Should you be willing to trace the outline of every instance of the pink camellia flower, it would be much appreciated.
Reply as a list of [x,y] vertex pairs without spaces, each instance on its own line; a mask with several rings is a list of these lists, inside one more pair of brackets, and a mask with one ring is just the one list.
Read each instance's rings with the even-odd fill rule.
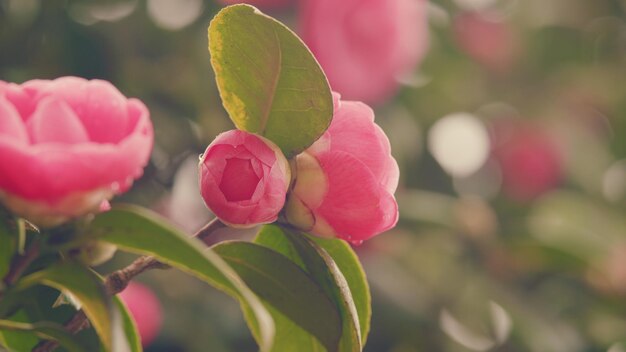
[[399,173],[398,165],[392,156],[389,141],[380,127],[374,123],[374,114],[370,107],[360,102],[340,101],[338,94],[334,93],[335,107],[333,120],[325,134],[308,149],[297,157],[296,162],[295,184],[289,197],[286,209],[287,220],[292,224],[302,229],[324,237],[338,237],[356,244],[392,228],[398,220],[398,207],[393,195],[398,185]]
[[274,222],[284,205],[287,191],[290,181],[290,168],[287,160],[278,147],[272,142],[258,135],[238,130],[231,130],[218,135],[202,155],[199,166],[200,187],[202,196],[206,204],[221,221],[235,227],[250,227],[260,224]]
[[153,132],[148,110],[142,102],[136,99],[127,99],[109,82],[98,80],[87,80],[75,77],[64,77],[54,80],[32,80],[20,85],[0,81],[0,199],[11,211],[41,226],[51,226],[92,211],[97,212],[103,203],[114,195],[126,191],[142,173],[150,154],[153,142]]
[[255,6],[260,8],[267,9],[276,9],[287,6],[295,2],[295,0],[220,0],[218,1],[224,5],[228,5],[239,4],[243,3]]
[[124,302],[135,322],[143,347],[148,346],[155,338],[158,334],[161,328],[163,318],[160,303],[158,299],[150,288],[142,284],[131,281],[128,285],[122,292],[118,294],[119,298]]
[[494,71],[505,71],[512,67],[517,55],[519,46],[518,39],[514,34],[508,23],[488,13],[467,12],[457,16],[454,20],[454,30],[455,38],[461,48],[472,58],[479,63]]
[[398,79],[410,74],[423,57],[428,45],[428,32],[426,10],[427,0],[305,0],[303,4],[301,30],[303,39],[319,61],[326,73],[333,90],[340,91],[345,98],[364,101],[368,103],[379,103],[390,97],[399,88]]
[[503,190],[506,195],[512,199],[523,202],[535,199],[558,185],[562,178],[563,170],[563,161],[556,144],[545,132],[536,126],[516,121],[505,120],[494,123],[494,146],[493,155],[500,165],[502,174]]

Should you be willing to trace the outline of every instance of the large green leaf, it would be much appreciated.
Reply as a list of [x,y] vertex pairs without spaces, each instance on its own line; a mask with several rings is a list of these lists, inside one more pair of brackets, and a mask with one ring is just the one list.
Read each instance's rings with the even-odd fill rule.
[[310,51],[295,33],[279,22],[249,5],[235,5],[222,9],[212,20],[209,27],[209,49],[219,91],[225,108],[238,129],[263,135],[277,144],[288,157],[298,154],[321,136],[330,124],[333,112],[333,104],[331,92],[325,75]]
[[[64,327],[55,323],[45,322],[40,322],[31,324],[6,320],[0,320],[0,335],[9,331],[26,336],[29,334],[33,334],[40,338],[58,341],[60,345],[67,349],[70,352],[79,352],[86,351],[80,344],[75,341],[73,336],[66,331]],[[23,346],[10,345],[6,347],[12,350],[19,351]],[[6,338],[3,338],[6,344]]]
[[[283,255],[263,246],[247,242],[226,242],[213,247],[216,253],[226,260],[246,283],[257,295],[274,308],[274,312],[283,315],[277,320],[286,318],[310,334],[314,336],[330,351],[336,351],[342,331],[341,321],[337,307],[324,292],[323,288],[319,285],[302,269]],[[274,345],[274,351],[284,350],[288,346]],[[298,347],[294,345],[291,349]]]
[[241,304],[253,334],[262,350],[270,350],[274,333],[274,326],[271,316],[257,297],[245,284],[233,269],[221,258],[205,246],[201,241],[189,237],[167,223],[157,215],[143,208],[128,205],[115,207],[109,211],[97,215],[88,230],[100,240],[117,245],[120,249],[139,254],[151,255],[163,262],[195,276],[237,298]]
[[[343,325],[343,332],[340,351],[350,351],[360,349],[365,343],[369,329],[371,313],[369,288],[363,271],[357,257],[351,249],[344,241],[331,239],[318,239],[299,232],[281,228],[275,225],[268,225],[263,227],[256,239],[256,243],[272,248],[288,257],[308,272],[322,285],[329,296],[333,298],[342,313]],[[286,337],[296,341],[296,337],[292,334]]]
[[370,291],[366,276],[358,258],[348,243],[339,239],[329,239],[312,236],[305,236],[324,249],[330,255],[348,283],[359,318],[359,323],[362,343],[364,346],[370,329],[371,311],[371,298]]
[[43,284],[72,294],[81,304],[83,310],[100,337],[107,351],[129,351],[128,346],[121,323],[119,313],[114,307],[103,286],[99,277],[87,268],[77,262],[69,261],[53,265],[45,269],[26,276],[17,283],[16,290],[21,290],[36,284]]

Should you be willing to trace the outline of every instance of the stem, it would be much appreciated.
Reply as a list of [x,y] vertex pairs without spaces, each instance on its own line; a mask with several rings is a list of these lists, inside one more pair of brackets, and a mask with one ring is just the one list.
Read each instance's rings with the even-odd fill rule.
[[218,219],[219,218],[214,218],[202,228],[196,232],[193,236],[198,238],[208,245],[210,244],[210,238],[213,233],[219,229],[227,226]]
[[39,255],[40,247],[39,241],[35,240],[35,242],[22,254],[18,256],[14,259],[9,271],[3,280],[5,285],[9,286],[13,284],[20,278],[23,273],[32,262]]
[[[105,289],[108,295],[112,296],[124,290],[132,279],[145,271],[153,269],[166,269],[170,266],[165,264],[150,256],[141,256],[127,266],[108,275],[104,282]],[[74,334],[90,326],[89,321],[84,313],[81,309],[65,325],[65,329],[70,333]],[[226,226],[216,217],[195,233],[192,237],[196,237],[207,244],[210,237],[215,231]],[[49,352],[54,350],[59,346],[58,342],[50,340],[42,343],[33,350],[33,352]]]

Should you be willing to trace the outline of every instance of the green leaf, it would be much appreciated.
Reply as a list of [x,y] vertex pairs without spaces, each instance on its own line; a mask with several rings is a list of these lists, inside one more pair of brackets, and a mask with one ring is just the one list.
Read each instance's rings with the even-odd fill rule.
[[128,348],[121,325],[120,316],[113,306],[98,276],[80,263],[72,261],[68,261],[53,265],[45,269],[26,276],[17,283],[16,290],[22,290],[36,284],[43,284],[71,294],[81,303],[83,310],[100,337],[107,351],[127,351]]
[[0,211],[0,279],[4,278],[7,274],[9,270],[10,266],[15,250],[15,239],[10,230],[7,218]]
[[312,236],[305,236],[324,249],[333,259],[346,280],[350,289],[352,296],[359,318],[359,322],[362,344],[365,345],[370,328],[371,312],[371,296],[369,287],[365,273],[357,256],[348,243],[339,239],[329,239]]
[[271,316],[260,301],[246,285],[232,268],[199,240],[189,237],[167,223],[157,215],[145,209],[139,207],[126,205],[115,207],[109,211],[99,214],[90,225],[89,229],[99,240],[117,245],[120,249],[139,254],[151,255],[163,262],[195,276],[238,299],[245,313],[253,334],[263,351],[271,348],[274,332],[274,326]]
[[[39,343],[39,338],[32,332],[28,332],[4,329],[0,327],[0,346],[2,346],[11,352],[29,351]],[[10,322],[22,323],[26,323],[30,322],[29,316],[25,310],[21,309],[15,312],[9,319]]]
[[274,225],[268,225],[263,227],[256,239],[255,242],[274,249],[288,257],[312,275],[325,289],[328,295],[333,298],[341,311],[344,324],[342,342],[340,350],[344,351],[359,350],[365,343],[370,325],[371,311],[369,290],[365,276],[358,259],[350,247],[344,241],[333,239],[320,239]]
[[[38,337],[44,339],[58,341],[60,345],[67,349],[70,352],[79,352],[86,351],[80,344],[75,341],[73,336],[64,329],[64,327],[58,324],[49,322],[40,322],[31,324],[18,322],[7,320],[0,320],[0,330],[24,333],[32,333]],[[10,349],[15,348],[17,352],[22,347],[14,346],[5,346]]]
[[142,350],[141,340],[137,328],[136,324],[128,309],[121,299],[117,296],[113,297],[113,301],[116,307],[119,311],[122,318],[122,324],[125,334],[127,340],[130,346],[130,352],[141,352]]
[[[247,242],[226,242],[213,247],[216,253],[226,260],[252,290],[262,299],[274,308],[274,313],[280,313],[282,318],[286,318],[317,338],[328,351],[336,351],[341,333],[341,322],[337,308],[324,291],[309,275],[285,256],[266,247]],[[281,345],[275,345],[274,350],[285,350]]]
[[235,5],[224,8],[213,18],[208,29],[211,63],[215,72],[217,84],[223,104],[238,129],[263,135],[278,145],[288,158],[293,156],[305,149],[321,136],[330,124],[333,112],[333,101],[329,85],[321,68],[310,51],[296,34],[281,23],[248,5]]

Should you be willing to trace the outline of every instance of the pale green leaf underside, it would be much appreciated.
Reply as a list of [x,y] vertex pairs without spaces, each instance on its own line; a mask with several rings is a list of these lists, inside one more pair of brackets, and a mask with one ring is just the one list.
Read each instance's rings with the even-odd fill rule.
[[281,23],[248,5],[234,5],[223,9],[214,17],[209,27],[209,49],[219,91],[225,108],[238,129],[263,135],[277,144],[288,157],[295,155],[305,149],[321,136],[330,124],[333,112],[333,103],[329,84],[320,66],[304,43],[290,30]]

